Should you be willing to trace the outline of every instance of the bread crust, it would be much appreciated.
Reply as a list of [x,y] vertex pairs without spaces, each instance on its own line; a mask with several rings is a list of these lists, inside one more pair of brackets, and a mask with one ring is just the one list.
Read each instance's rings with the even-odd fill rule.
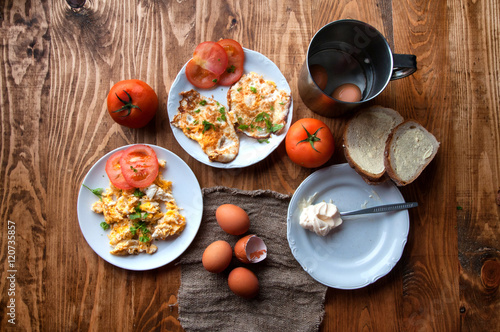
[[[353,160],[349,152],[349,149],[343,143],[344,154],[349,165],[352,168],[363,178],[363,180],[369,184],[379,184],[384,182],[388,179],[384,177],[385,169],[384,172],[378,174],[374,174],[366,171],[359,167],[357,163]],[[344,136],[345,134],[345,129],[344,131]]]
[[[343,134],[343,144],[344,154],[348,163],[363,179],[363,180],[369,184],[380,184],[388,180],[388,178],[385,174],[385,169],[379,173],[373,173],[363,168],[355,161],[351,155],[347,137],[349,129],[353,121],[354,121],[364,112],[368,112],[377,111],[377,109],[387,109],[387,108],[380,106],[372,106],[368,108],[358,111],[347,123],[344,129]],[[400,121],[403,121],[403,119],[397,111],[389,109],[394,112],[400,117]]]
[[[387,174],[391,179],[397,186],[404,186],[409,184],[416,180],[422,172],[429,164],[433,160],[436,155],[439,148],[439,143],[434,136],[423,126],[415,120],[406,120],[394,128],[389,135],[387,139],[385,148],[384,153],[384,163]],[[428,135],[430,135],[435,142],[437,142],[437,146],[433,146],[433,150],[431,155],[426,161],[409,180],[406,181],[402,179],[394,168],[392,164],[393,155],[391,152],[391,147],[394,142],[394,139],[398,137],[399,130],[412,124],[421,129]]]

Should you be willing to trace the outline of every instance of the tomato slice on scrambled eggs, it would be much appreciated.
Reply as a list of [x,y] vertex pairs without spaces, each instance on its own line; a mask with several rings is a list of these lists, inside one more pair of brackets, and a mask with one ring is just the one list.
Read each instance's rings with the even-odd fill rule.
[[[101,195],[102,199],[94,203],[91,208],[96,213],[103,214],[105,222],[112,229],[108,236],[113,249],[109,252],[114,255],[128,255],[142,253],[154,254],[158,248],[153,242],[157,240],[164,240],[168,237],[180,234],[185,227],[186,223],[185,217],[179,213],[179,209],[172,194],[172,183],[162,178],[160,171],[153,184],[145,188],[126,190],[119,189],[111,184]],[[165,161],[159,160],[160,167],[165,167]]]

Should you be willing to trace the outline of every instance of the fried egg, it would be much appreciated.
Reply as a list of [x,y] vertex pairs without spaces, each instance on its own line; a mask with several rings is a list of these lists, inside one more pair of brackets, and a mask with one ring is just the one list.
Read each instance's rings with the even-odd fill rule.
[[227,115],[226,107],[222,105],[214,99],[202,96],[195,90],[186,91],[179,93],[182,97],[178,111],[171,123],[176,127],[182,130],[186,136],[198,142],[204,152],[208,156],[209,160],[226,163],[235,159],[239,151],[239,139],[233,125]]
[[[110,183],[110,187],[103,192],[100,200],[94,203],[91,208],[96,213],[104,215],[104,221],[111,229],[108,235],[109,243],[113,249],[109,252],[114,255],[127,255],[143,253],[152,254],[156,252],[158,248],[152,241],[157,240],[164,240],[168,237],[178,235],[184,230],[186,223],[185,217],[180,212],[172,192],[172,183],[162,178],[161,172],[152,184],[145,188],[129,190],[122,190],[115,187]],[[159,160],[160,167],[165,167],[165,161]]]
[[265,81],[262,75],[251,72],[240,78],[228,91],[227,97],[228,101],[228,113],[231,120],[236,126],[237,130],[253,138],[260,139],[268,138],[272,134],[280,134],[285,128],[291,100],[290,94],[283,90],[278,90],[274,81]]

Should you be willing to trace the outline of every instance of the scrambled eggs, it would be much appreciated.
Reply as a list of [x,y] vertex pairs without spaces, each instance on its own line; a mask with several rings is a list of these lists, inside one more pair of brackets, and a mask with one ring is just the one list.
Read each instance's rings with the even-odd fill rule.
[[[163,240],[170,236],[180,234],[186,226],[185,217],[179,213],[180,209],[177,205],[171,190],[172,183],[163,179],[160,172],[153,183],[149,187],[132,190],[122,190],[115,187],[110,183],[110,187],[103,192],[100,200],[94,203],[91,208],[95,213],[104,214],[105,228],[110,227],[112,232],[108,235],[110,245],[114,247],[110,253],[114,255],[126,255],[143,253],[154,254],[158,249],[153,240]],[[165,161],[158,161],[161,167],[165,167]]]

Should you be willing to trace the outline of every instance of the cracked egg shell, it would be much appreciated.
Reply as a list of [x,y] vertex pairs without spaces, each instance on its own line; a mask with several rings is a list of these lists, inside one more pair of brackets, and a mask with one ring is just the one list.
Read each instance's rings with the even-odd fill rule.
[[235,255],[238,260],[244,263],[257,263],[263,260],[267,257],[267,248],[263,240],[255,235],[247,235],[239,240],[236,244],[234,248]]

